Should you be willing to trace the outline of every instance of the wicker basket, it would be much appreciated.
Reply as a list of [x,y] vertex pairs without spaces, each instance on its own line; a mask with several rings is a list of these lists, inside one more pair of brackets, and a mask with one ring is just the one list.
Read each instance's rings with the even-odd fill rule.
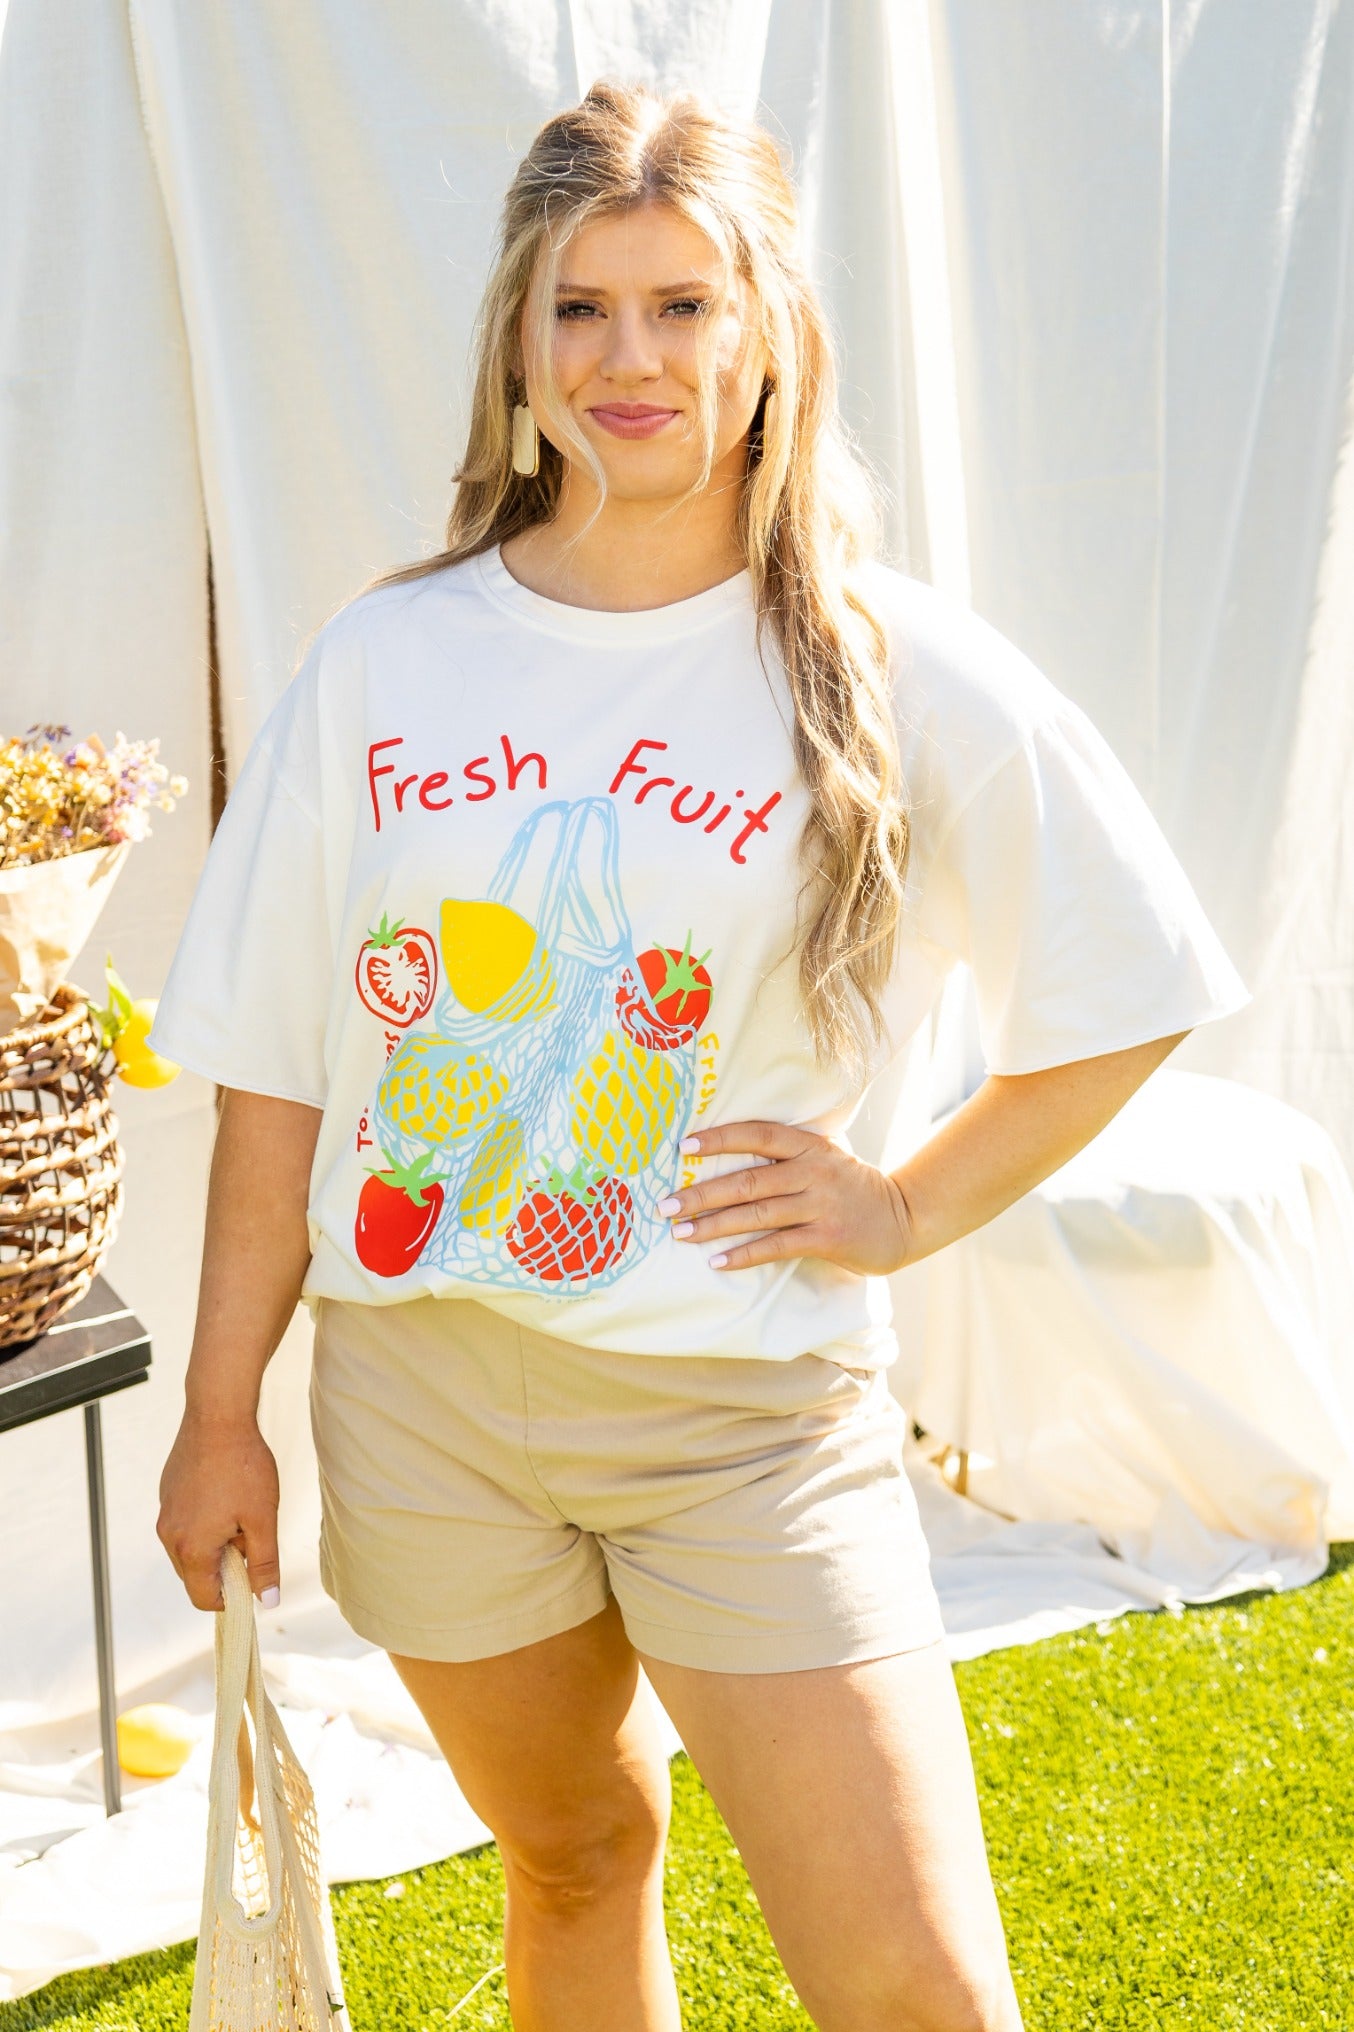
[[0,1036],[0,1351],[38,1336],[87,1291],[115,1235],[121,1211],[123,1158],[108,1089],[113,1062],[85,996],[70,983],[61,983],[41,1018]]

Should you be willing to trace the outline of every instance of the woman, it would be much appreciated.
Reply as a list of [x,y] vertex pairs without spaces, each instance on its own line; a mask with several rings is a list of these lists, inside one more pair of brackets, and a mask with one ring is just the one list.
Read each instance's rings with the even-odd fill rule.
[[[212,846],[150,1042],[226,1088],[213,1162],[200,1303],[182,1427],[165,1470],[160,1534],[196,1605],[216,1608],[221,1547],[238,1543],[264,1602],[277,1601],[276,1468],[255,1422],[260,1377],[300,1297],[315,1317],[312,1411],[323,1492],[322,1576],[355,1629],[387,1649],[503,1855],[513,2022],[536,2032],[665,2032],[680,2022],[661,1913],[667,1769],[637,1677],[642,1664],[729,1824],[798,1995],[824,2032],[1019,2027],[966,1741],[885,1369],[894,1352],[885,1278],[988,1220],[1093,1137],[1192,1026],[1249,1000],[1140,797],[1086,718],[992,628],[917,582],[869,563],[868,499],[837,422],[825,324],[796,253],[793,196],[771,140],[687,100],[601,86],[541,130],[513,180],[485,304],[470,436],[444,552],[368,589],[326,624],[250,750]],[[891,1176],[854,1156],[844,1132],[870,1081],[913,1033],[956,958],[972,964],[989,1077],[947,1124]]]

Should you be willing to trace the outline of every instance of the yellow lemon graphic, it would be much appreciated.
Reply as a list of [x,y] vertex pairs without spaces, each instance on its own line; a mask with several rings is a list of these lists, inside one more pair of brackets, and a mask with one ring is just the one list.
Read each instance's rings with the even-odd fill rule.
[[553,977],[547,949],[539,942],[535,928],[510,906],[490,901],[447,898],[441,903],[440,940],[446,978],[457,1000],[473,1013],[490,1013],[497,1019],[513,1021],[549,1008],[553,993]]
[[483,1237],[504,1232],[522,1197],[526,1175],[525,1147],[521,1121],[508,1116],[491,1126],[470,1165],[459,1204],[460,1223]]
[[608,1030],[599,1047],[574,1077],[572,1131],[575,1142],[593,1153],[599,1162],[623,1173],[637,1173],[650,1162],[673,1125],[681,1087],[666,1054],[649,1051],[622,1033]]
[[437,1036],[419,1036],[406,1040],[393,1055],[381,1080],[377,1098],[382,1109],[399,1128],[431,1144],[461,1137],[478,1127],[501,1102],[507,1091],[507,1081],[483,1054],[463,1051]]

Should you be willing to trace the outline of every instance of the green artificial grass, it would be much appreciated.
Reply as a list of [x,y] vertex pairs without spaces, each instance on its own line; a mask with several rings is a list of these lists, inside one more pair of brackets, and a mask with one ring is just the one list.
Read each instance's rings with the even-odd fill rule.
[[[1132,1613],[1101,1627],[958,1666],[991,1855],[1028,2032],[1147,2032],[1147,2028],[1305,2032],[1354,2026],[1354,1544],[1337,1546],[1322,1580],[1288,1595],[1255,1594],[1177,1615]],[[502,1976],[490,1980],[452,2021],[449,2009],[500,1956],[502,1881],[496,1850],[487,1847],[406,1876],[395,1898],[380,1884],[346,1886],[334,1898],[354,2032],[510,2027]],[[676,1758],[668,1875],[669,1932],[689,2032],[809,2027],[788,1986],[727,1833],[687,1759]],[[0,2032],[181,2032],[187,2021],[193,1950],[188,1945],[68,1977],[0,2009]]]

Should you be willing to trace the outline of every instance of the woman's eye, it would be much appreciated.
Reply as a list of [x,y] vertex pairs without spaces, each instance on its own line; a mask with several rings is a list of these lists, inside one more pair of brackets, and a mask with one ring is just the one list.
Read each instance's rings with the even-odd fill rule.
[[694,298],[672,300],[665,307],[666,311],[671,311],[683,317],[699,316],[707,308],[707,300]]
[[597,307],[590,303],[578,301],[569,301],[556,304],[556,318],[561,321],[574,321],[591,316]]

